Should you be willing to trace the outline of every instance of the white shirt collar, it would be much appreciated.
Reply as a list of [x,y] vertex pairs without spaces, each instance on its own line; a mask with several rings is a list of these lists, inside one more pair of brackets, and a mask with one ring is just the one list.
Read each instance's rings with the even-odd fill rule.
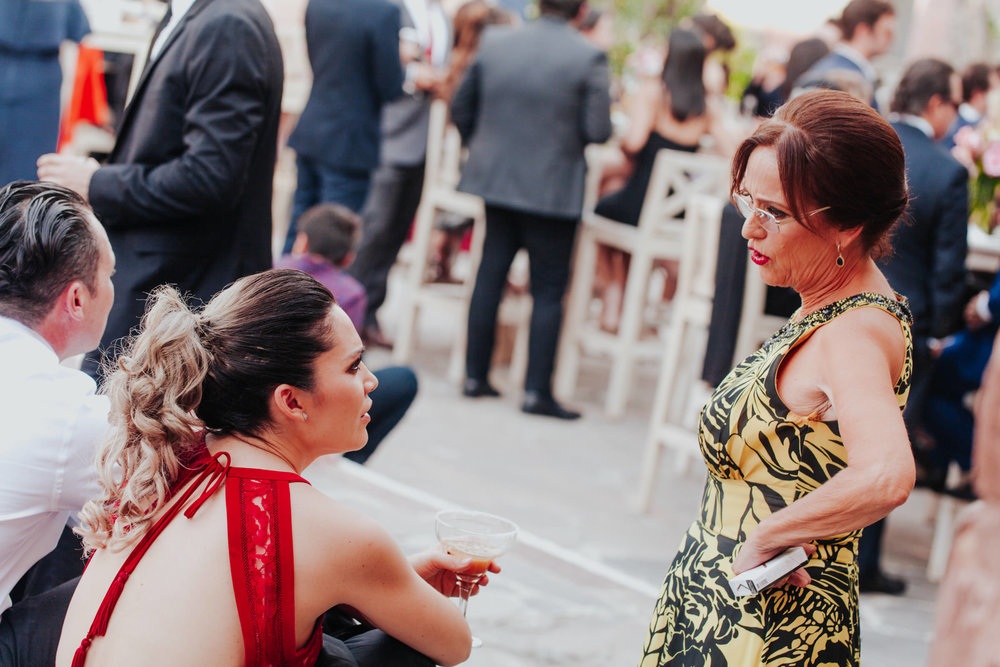
[[159,34],[150,54],[150,60],[155,59],[159,54],[171,34],[193,5],[198,0],[171,0],[171,18],[169,22]]
[[958,108],[958,113],[964,121],[970,124],[977,124],[983,119],[983,114],[967,103],[962,103]]
[[910,114],[893,114],[897,121],[911,126],[921,131],[931,139],[934,140],[934,130],[931,124],[922,117]]
[[422,50],[430,49],[430,64],[436,67],[444,67],[449,49],[449,42],[450,38],[447,20],[440,3],[436,0],[404,0],[404,4],[414,25]]
[[58,356],[53,347],[43,336],[31,328],[16,320],[8,317],[0,316],[0,338],[7,332],[24,337],[29,337],[36,340],[55,356],[58,361]]
[[838,42],[834,48],[835,52],[851,61],[861,69],[864,76],[871,82],[875,82],[878,78],[877,73],[871,63],[858,51],[844,42]]

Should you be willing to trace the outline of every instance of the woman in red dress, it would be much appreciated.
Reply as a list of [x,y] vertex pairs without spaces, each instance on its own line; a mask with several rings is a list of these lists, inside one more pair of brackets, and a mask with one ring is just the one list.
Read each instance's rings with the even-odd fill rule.
[[[56,664],[283,665],[344,664],[457,664],[469,657],[470,630],[456,607],[445,596],[455,592],[455,572],[469,563],[434,551],[407,560],[385,529],[312,488],[299,474],[318,456],[360,449],[365,445],[370,393],[378,383],[361,360],[363,345],[349,319],[326,289],[303,272],[274,270],[243,278],[215,296],[203,310],[194,313],[171,287],[161,288],[152,298],[140,332],[120,358],[105,388],[112,401],[111,429],[97,456],[103,493],[83,508],[81,534],[91,558],[72,600],[62,630]],[[324,613],[338,605],[373,627],[374,657],[346,656],[344,662],[322,662],[323,649],[344,650],[322,633]]]

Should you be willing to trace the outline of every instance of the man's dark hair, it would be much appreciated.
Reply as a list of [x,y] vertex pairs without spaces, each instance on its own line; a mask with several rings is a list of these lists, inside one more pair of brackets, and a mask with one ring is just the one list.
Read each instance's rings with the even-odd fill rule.
[[298,222],[298,227],[308,240],[310,252],[321,256],[334,265],[339,266],[344,259],[355,247],[361,227],[361,218],[349,209],[341,205],[333,203],[322,203],[307,210]]
[[990,88],[990,77],[993,70],[990,65],[983,63],[974,63],[967,66],[962,73],[961,77],[963,101],[969,102],[976,92],[980,92],[987,93]]
[[539,0],[538,6],[540,15],[552,16],[568,20],[572,20],[578,15],[585,0]]
[[23,181],[15,181],[0,189],[0,315],[15,319],[28,326],[36,326],[50,312],[58,296],[69,283],[79,279],[92,293],[96,287],[96,276],[100,253],[98,240],[91,226],[89,205],[75,192],[52,183]]
[[952,101],[951,77],[954,73],[952,66],[938,59],[926,58],[914,62],[906,70],[896,89],[890,109],[894,113],[921,115],[934,95],[938,95],[945,101]]
[[841,31],[844,40],[851,40],[854,36],[856,30],[859,25],[864,24],[871,28],[884,15],[895,15],[895,9],[891,3],[884,0],[852,0],[844,9],[840,18],[835,22]]
[[696,27],[713,40],[714,45],[711,51],[723,51],[728,52],[735,48],[736,44],[736,40],[730,27],[716,15],[712,14],[700,13],[692,17],[692,21]]

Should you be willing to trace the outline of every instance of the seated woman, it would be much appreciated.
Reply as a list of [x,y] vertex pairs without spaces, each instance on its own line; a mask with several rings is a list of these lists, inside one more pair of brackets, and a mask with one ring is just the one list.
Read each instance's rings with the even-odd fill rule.
[[[368,639],[379,645],[367,664],[457,664],[469,657],[470,631],[460,612],[443,594],[456,593],[454,572],[469,565],[442,552],[427,552],[407,561],[385,529],[312,488],[299,474],[318,456],[356,450],[365,445],[370,393],[378,383],[360,359],[364,348],[348,317],[324,286],[296,270],[273,270],[243,278],[215,296],[200,313],[191,312],[173,288],[160,288],[151,299],[140,334],[130,343],[105,387],[112,403],[110,432],[97,455],[102,494],[84,507],[80,532],[91,558],[72,599],[59,642],[56,664],[269,665],[315,665],[325,642],[321,621],[326,611],[341,604],[381,631]],[[395,640],[412,649],[413,662],[379,656],[378,651],[404,649]],[[362,658],[345,656],[343,664],[366,664]]]
[[[643,80],[631,105],[628,129],[620,144],[621,158],[605,168],[602,178],[607,182],[628,175],[621,189],[603,197],[596,205],[594,212],[610,219],[634,226],[638,224],[641,210],[657,154],[662,149],[690,152],[697,151],[703,137],[710,136],[722,153],[729,154],[733,141],[723,129],[719,115],[710,109],[707,102],[703,74],[706,52],[701,36],[692,30],[674,29],[670,35],[667,54],[661,77]],[[605,284],[604,309],[601,320],[602,327],[612,331],[616,330],[627,276],[627,259],[624,253],[605,247],[599,256],[598,270]]]
[[[914,482],[914,465],[901,410],[907,399],[912,362],[911,317],[904,298],[896,295],[872,258],[882,251],[889,230],[903,214],[908,200],[903,149],[894,129],[869,106],[844,92],[808,92],[782,107],[739,147],[734,160],[730,194],[745,220],[741,234],[749,241],[749,254],[767,284],[793,287],[802,304],[786,325],[729,373],[703,408],[698,441],[709,472],[700,517],[692,523],[668,572],[652,620],[639,667],[665,665],[856,665],[860,664],[858,542],[860,531],[906,500]],[[750,597],[736,597],[727,581],[796,545],[811,555],[807,563],[784,580]]]

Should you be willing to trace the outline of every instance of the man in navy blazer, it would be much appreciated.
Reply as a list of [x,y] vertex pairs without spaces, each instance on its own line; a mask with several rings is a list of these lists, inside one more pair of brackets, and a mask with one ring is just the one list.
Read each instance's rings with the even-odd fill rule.
[[288,144],[296,151],[297,183],[291,219],[284,250],[289,252],[296,235],[296,223],[300,215],[315,204],[329,202],[340,204],[356,212],[360,211],[368,195],[371,173],[378,164],[381,139],[380,124],[383,106],[403,94],[403,76],[399,38],[401,20],[399,7],[388,0],[309,0],[305,16],[306,40],[313,76],[310,96]]
[[[283,80],[281,51],[269,16],[258,0],[174,0],[153,44],[152,57],[124,114],[114,149],[106,163],[55,154],[39,158],[39,178],[64,184],[86,197],[108,234],[119,263],[114,279],[115,301],[100,349],[110,351],[110,344],[139,324],[148,291],[167,282],[203,301],[239,277],[270,268],[272,187]],[[91,354],[84,369],[96,376],[98,355]]]
[[943,483],[948,464],[954,460],[966,474],[971,470],[974,418],[967,400],[969,395],[979,389],[984,371],[993,349],[994,340],[1000,327],[1000,273],[991,288],[980,292],[968,302],[964,312],[966,328],[959,332],[943,350],[937,361],[926,404],[925,425],[936,446],[929,454],[930,463],[937,467],[938,478]]
[[[913,367],[910,392],[904,416],[912,443],[925,410],[927,392],[933,370],[932,347],[937,339],[954,332],[960,325],[964,285],[968,216],[968,172],[936,140],[943,136],[954,119],[961,92],[959,78],[950,65],[934,58],[914,62],[904,73],[892,101],[893,125],[903,145],[911,198],[904,220],[897,225],[892,238],[892,253],[880,260],[880,266],[893,288],[908,299],[913,316]],[[862,591],[902,593],[903,582],[883,574],[879,566],[883,521],[864,529],[859,550],[859,566]]]
[[874,93],[878,86],[878,76],[870,62],[872,58],[887,52],[894,38],[896,21],[894,6],[885,0],[852,0],[844,9],[840,18],[836,23],[842,34],[841,39],[831,52],[822,58],[797,80],[796,87],[829,87],[821,84],[829,72],[836,70],[854,71],[860,74],[871,87],[872,91],[870,105],[878,111]]

